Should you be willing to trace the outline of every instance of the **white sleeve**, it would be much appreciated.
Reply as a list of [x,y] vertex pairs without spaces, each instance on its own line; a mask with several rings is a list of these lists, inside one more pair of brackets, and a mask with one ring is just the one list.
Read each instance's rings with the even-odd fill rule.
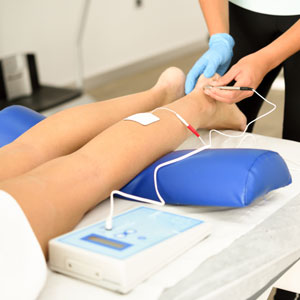
[[0,190],[0,299],[11,300],[33,300],[37,298],[45,282],[47,273],[47,265],[41,248],[25,215],[15,199],[7,193]]

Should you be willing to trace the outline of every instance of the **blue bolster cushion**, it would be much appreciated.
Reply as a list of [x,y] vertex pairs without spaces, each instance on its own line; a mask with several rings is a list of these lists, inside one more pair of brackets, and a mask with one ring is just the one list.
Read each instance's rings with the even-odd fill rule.
[[6,108],[0,111],[0,147],[4,146],[10,143],[30,128],[45,118],[43,115],[23,106],[14,105]]
[[[266,194],[270,191],[287,185],[291,183],[291,176],[287,167],[284,161],[278,153],[272,151],[256,149],[241,149],[207,149],[183,160],[163,167],[158,171],[157,176],[158,190],[167,204],[188,205],[215,206],[232,207],[243,207],[248,205],[257,198]],[[155,191],[153,174],[156,166],[162,163],[183,155],[192,150],[182,150],[169,153],[148,167],[122,188],[123,192],[150,199],[159,201]]]

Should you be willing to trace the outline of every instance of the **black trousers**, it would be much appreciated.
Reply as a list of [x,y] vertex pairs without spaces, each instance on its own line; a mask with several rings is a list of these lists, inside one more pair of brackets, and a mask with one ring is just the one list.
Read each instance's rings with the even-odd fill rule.
[[[230,33],[233,37],[236,43],[234,49],[234,54],[231,65],[235,64],[243,57],[264,47],[277,38],[292,26],[300,17],[300,15],[290,16],[277,16],[264,14],[253,12],[230,3],[229,7]],[[270,89],[273,82],[282,68],[284,69],[285,91],[284,124],[283,122],[283,138],[298,141],[300,142],[300,50],[277,67],[269,72],[265,77],[257,90],[260,94],[266,97]],[[248,122],[256,118],[263,101],[256,94],[238,103],[238,106],[247,117]],[[249,131],[252,131],[253,125],[249,127]],[[300,33],[299,35],[299,43],[300,41]]]

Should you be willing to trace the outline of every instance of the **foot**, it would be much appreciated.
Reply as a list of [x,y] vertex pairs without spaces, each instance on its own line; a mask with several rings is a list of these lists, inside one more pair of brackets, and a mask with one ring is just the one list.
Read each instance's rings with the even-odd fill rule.
[[[235,104],[227,104],[213,99],[205,94],[204,95],[203,89],[205,85],[210,85],[211,81],[216,80],[221,76],[217,74],[210,78],[206,78],[202,75],[200,76],[195,88],[191,95],[197,97],[203,101],[209,117],[205,122],[205,126],[201,128],[214,129],[231,129],[244,131],[247,121],[245,116],[239,109]],[[203,96],[199,97],[200,93]]]
[[185,76],[184,72],[180,69],[176,67],[171,67],[167,69],[160,75],[160,76],[157,82],[153,88],[155,90],[157,90],[161,92],[163,91],[164,96],[163,97],[163,103],[160,105],[165,105],[170,103],[184,96],[185,95],[184,90],[185,80]]

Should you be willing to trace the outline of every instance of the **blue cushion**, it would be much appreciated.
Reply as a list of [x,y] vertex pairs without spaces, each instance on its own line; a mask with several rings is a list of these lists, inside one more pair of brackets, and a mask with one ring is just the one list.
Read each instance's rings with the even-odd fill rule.
[[[163,167],[158,171],[157,176],[158,190],[165,201],[170,204],[211,206],[242,207],[248,205],[257,198],[266,194],[270,191],[287,185],[291,183],[291,176],[287,167],[284,161],[278,153],[272,151],[255,149],[207,149],[184,160]],[[142,197],[159,201],[155,191],[153,175],[155,167],[161,163],[183,155],[192,150],[183,150],[169,153],[151,165],[143,171],[125,186],[121,191],[131,194]]]
[[26,107],[17,105],[13,105],[6,108],[0,111],[0,147],[10,143],[23,133],[46,117]]

